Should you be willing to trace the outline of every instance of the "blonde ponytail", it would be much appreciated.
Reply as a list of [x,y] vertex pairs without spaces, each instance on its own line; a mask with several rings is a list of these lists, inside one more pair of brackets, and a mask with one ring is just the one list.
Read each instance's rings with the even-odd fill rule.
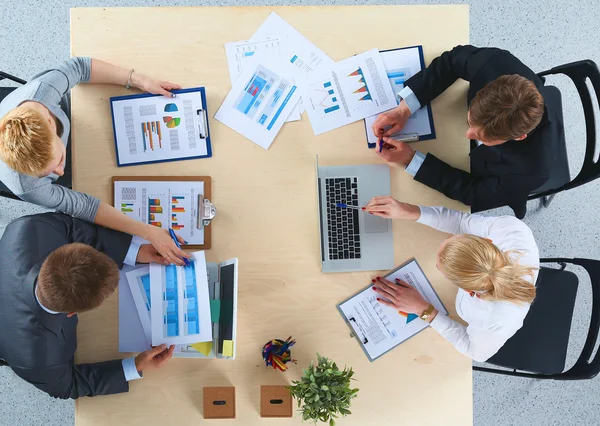
[[536,268],[519,265],[518,258],[522,254],[517,251],[511,251],[503,252],[490,241],[474,235],[464,234],[447,242],[439,253],[439,260],[441,271],[457,286],[467,291],[476,291],[481,299],[486,300],[507,301],[518,304],[529,304],[535,299],[536,287],[522,276],[529,275],[533,278],[533,272]]

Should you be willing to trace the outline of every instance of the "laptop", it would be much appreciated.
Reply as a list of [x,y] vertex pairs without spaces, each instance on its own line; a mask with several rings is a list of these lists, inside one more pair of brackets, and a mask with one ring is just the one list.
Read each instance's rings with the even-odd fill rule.
[[322,272],[346,272],[370,270],[391,270],[394,266],[393,239],[391,221],[365,212],[359,209],[340,208],[335,205],[339,203],[360,207],[366,205],[373,197],[390,195],[390,174],[388,165],[366,165],[319,167],[317,158],[317,176],[322,268]]

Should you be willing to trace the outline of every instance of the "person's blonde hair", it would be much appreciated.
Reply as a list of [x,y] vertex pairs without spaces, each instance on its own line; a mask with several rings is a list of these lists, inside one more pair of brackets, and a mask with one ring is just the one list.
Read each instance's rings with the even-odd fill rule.
[[532,302],[536,294],[536,289],[534,285],[522,277],[529,275],[533,278],[533,271],[537,268],[520,265],[517,258],[522,254],[517,251],[502,251],[490,241],[475,235],[465,234],[458,238],[454,238],[445,245],[439,253],[440,268],[447,278],[459,287],[465,290],[478,292],[480,298],[486,300],[507,301],[519,304]]
[[0,158],[12,169],[21,173],[33,176],[39,176],[44,173],[54,157],[53,138],[53,133],[49,124],[37,110],[21,107],[17,107],[6,114],[0,121]]

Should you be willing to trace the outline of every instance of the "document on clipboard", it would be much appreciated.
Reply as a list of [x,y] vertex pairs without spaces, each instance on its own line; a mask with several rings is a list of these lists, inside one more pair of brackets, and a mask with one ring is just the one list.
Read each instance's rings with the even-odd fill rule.
[[[395,96],[404,88],[404,84],[407,80],[420,71],[425,68],[423,52],[422,46],[411,46],[413,47],[400,48],[382,51],[380,53],[384,63],[388,79],[392,87]],[[393,139],[412,142],[416,141],[433,139],[436,137],[433,117],[430,105],[426,105],[412,114],[405,126],[400,132],[392,136]],[[376,115],[365,118],[365,126],[368,148],[375,148],[379,139],[372,131],[372,126],[378,116],[379,115]]]
[[[380,296],[369,286],[337,306],[340,313],[350,328],[352,336],[356,338],[370,361],[373,361],[426,328],[430,325],[414,314],[405,314],[393,308],[381,304],[376,300]],[[448,315],[446,309],[415,259],[413,258],[384,277],[393,283],[397,278],[416,288],[426,300],[430,303],[442,314]]]
[[173,98],[160,95],[144,94],[115,97],[110,98],[117,162],[117,166],[123,166],[208,157],[212,156],[205,89],[202,87],[171,91],[177,96]]
[[205,200],[211,200],[211,178],[206,176],[148,177],[124,176],[122,177],[113,177],[113,193],[114,207],[122,213],[143,223],[166,229],[170,228],[188,243],[181,246],[186,248],[209,249],[211,244],[211,225],[204,225],[202,214]]

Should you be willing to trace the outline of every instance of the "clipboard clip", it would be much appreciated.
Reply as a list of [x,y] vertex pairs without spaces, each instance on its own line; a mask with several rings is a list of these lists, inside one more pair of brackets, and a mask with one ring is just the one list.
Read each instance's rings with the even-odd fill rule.
[[204,109],[199,109],[197,110],[197,114],[202,119],[198,122],[198,126],[199,134],[200,139],[206,139],[208,136],[208,124],[207,111]]
[[198,202],[198,229],[201,229],[206,226],[209,226],[212,220],[216,216],[217,210],[213,203],[202,195],[199,195]]

